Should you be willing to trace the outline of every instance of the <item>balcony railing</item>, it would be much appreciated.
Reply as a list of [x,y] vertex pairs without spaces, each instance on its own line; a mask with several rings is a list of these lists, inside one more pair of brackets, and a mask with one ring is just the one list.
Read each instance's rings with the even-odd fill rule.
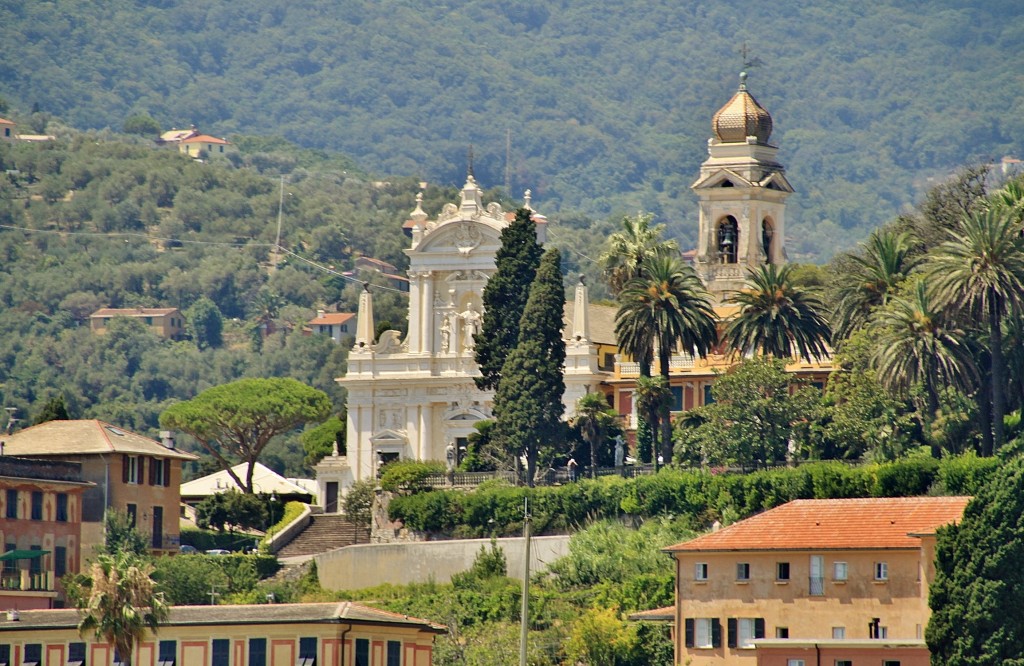
[[824,577],[820,576],[811,576],[809,579],[809,594],[812,596],[820,596],[824,595]]
[[26,570],[20,570],[13,572],[6,572],[0,573],[0,592],[5,591],[53,591],[52,573],[48,572],[38,572],[34,573]]

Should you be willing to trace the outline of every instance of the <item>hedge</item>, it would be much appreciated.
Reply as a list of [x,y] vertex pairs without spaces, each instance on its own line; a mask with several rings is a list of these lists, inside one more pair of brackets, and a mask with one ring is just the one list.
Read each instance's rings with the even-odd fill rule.
[[628,479],[609,477],[557,486],[533,488],[491,485],[473,491],[439,490],[392,498],[388,515],[412,529],[441,536],[462,537],[508,536],[521,534],[524,498],[530,497],[535,534],[563,533],[595,520],[620,518],[641,520],[656,516],[686,517],[694,529],[704,529],[717,519],[727,523],[796,499],[917,496],[931,492],[938,494],[972,494],[990,478],[999,460],[968,455],[938,459],[923,456],[906,458],[895,462],[854,466],[838,462],[818,462],[745,474],[715,473],[710,471],[663,468],[659,474]]

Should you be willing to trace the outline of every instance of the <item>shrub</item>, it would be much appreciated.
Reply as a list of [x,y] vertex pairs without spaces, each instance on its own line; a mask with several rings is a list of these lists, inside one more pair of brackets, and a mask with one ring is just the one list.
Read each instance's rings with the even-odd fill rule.
[[446,473],[446,464],[436,461],[399,460],[385,465],[381,473],[380,484],[384,490],[395,493],[402,492],[412,494],[430,489],[425,480],[430,476]]

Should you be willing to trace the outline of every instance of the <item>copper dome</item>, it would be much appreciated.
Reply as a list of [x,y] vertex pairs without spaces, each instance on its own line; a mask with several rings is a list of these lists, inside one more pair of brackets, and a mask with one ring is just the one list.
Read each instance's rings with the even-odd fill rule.
[[748,136],[755,136],[758,143],[766,144],[772,132],[772,119],[770,115],[746,89],[746,72],[740,74],[740,88],[728,102],[714,114],[712,121],[713,132],[718,139],[725,143],[745,143]]

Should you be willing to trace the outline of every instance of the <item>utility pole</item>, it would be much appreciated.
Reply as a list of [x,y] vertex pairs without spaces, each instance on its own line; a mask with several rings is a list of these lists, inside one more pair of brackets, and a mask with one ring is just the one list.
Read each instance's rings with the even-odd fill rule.
[[284,182],[285,176],[282,174],[280,178],[279,201],[279,207],[277,221],[277,231],[274,249],[274,258],[272,271],[276,271],[280,257],[280,242],[282,227],[283,201],[284,193]]
[[531,520],[528,507],[528,498],[524,498],[524,569],[522,585],[521,620],[520,653],[519,666],[527,666],[527,638],[528,632],[529,610],[530,547],[531,531]]
[[511,188],[510,164],[511,144],[511,129],[507,127],[506,134],[506,157],[504,185],[506,194],[510,199],[512,195]]

